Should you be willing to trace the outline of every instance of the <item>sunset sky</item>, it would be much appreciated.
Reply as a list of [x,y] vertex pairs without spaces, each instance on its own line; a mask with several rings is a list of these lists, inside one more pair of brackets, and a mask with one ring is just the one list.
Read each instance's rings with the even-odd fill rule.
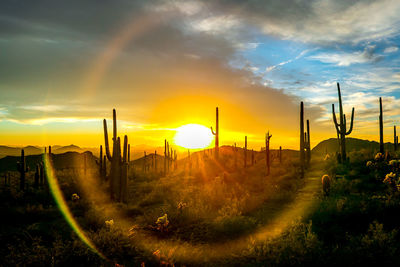
[[311,120],[312,147],[324,139],[336,136],[331,113],[331,103],[337,103],[336,82],[340,82],[346,114],[350,117],[351,107],[355,107],[354,137],[378,140],[379,95],[383,97],[385,126],[385,141],[393,141],[393,124],[400,124],[400,0],[367,1],[329,0],[231,1],[139,1],[119,0],[109,1],[79,0],[61,1],[2,0],[0,4],[0,145],[23,145],[74,144],[85,147],[103,145],[102,119],[107,118],[111,124],[112,109],[116,107],[119,126],[119,135],[128,134],[132,146],[142,144],[161,146],[165,137],[172,140],[177,127],[190,123],[202,124],[208,127],[215,124],[215,106],[220,108],[221,143],[243,145],[244,136],[248,135],[250,147],[261,148],[265,134],[269,129],[273,136],[271,142],[271,147],[298,148],[299,122],[299,102],[305,101],[305,116]]

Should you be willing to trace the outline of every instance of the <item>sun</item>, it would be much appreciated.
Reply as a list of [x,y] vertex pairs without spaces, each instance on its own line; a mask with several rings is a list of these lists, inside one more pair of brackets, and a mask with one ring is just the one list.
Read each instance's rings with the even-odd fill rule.
[[208,147],[211,143],[213,139],[213,135],[210,129],[202,125],[198,124],[187,124],[182,126],[181,126],[176,129],[176,133],[174,139],[176,145],[190,149],[198,149]]

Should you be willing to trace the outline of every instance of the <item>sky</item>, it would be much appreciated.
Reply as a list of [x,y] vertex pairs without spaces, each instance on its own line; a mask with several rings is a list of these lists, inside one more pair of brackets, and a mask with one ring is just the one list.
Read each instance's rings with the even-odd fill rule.
[[272,132],[271,147],[297,148],[299,131],[299,103],[304,100],[306,119],[310,119],[312,146],[325,139],[337,136],[332,120],[331,103],[338,105],[336,82],[341,84],[344,109],[349,119],[352,107],[355,108],[354,129],[350,137],[378,140],[379,97],[383,97],[385,142],[393,140],[393,127],[400,120],[400,2],[396,0],[368,1],[347,0],[213,1],[135,1],[123,0],[105,1],[3,0],[0,4],[0,144],[16,146],[25,145],[74,144],[87,147],[103,144],[102,118],[106,118],[110,126],[113,107],[117,110],[119,136],[127,134],[132,145],[144,144],[162,147],[164,138],[172,140],[177,127],[191,122],[209,126],[215,125],[215,107],[219,106],[220,116],[221,144],[242,146],[246,134],[251,148],[261,148],[266,131]]

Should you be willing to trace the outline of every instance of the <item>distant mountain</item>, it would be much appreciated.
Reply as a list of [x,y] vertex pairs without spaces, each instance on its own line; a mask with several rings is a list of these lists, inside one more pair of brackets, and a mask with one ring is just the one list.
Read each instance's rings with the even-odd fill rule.
[[[365,149],[366,150],[374,151],[378,151],[379,149],[379,143],[375,141],[364,140],[362,139],[352,138],[348,137],[350,138],[346,138],[346,151],[350,152],[353,151],[357,151]],[[321,142],[316,146],[312,149],[312,152],[316,154],[325,154],[326,152],[331,153],[339,152],[338,151],[338,139],[336,138],[331,138]],[[393,143],[385,143],[384,145],[386,150],[393,150]]]
[[[61,154],[54,154],[52,158],[53,158],[53,166],[57,169],[62,169],[75,168],[79,169],[84,167],[86,162],[86,167],[92,169],[97,169],[96,159],[91,152],[80,153],[74,152],[68,152]],[[0,159],[0,172],[11,171],[17,171],[17,162],[20,161],[20,156],[7,156]],[[44,161],[41,155],[30,155],[25,157],[26,165],[30,171],[34,171],[37,164],[38,164]]]
[[52,153],[57,154],[62,154],[68,152],[76,152],[80,153],[84,152],[84,149],[83,149],[78,146],[72,144],[67,146],[63,146],[56,148],[52,147]]
[[25,155],[37,155],[42,153],[43,150],[44,149],[33,146],[20,147],[16,147],[0,146],[0,158],[2,158],[8,156],[20,156],[21,154],[21,149],[25,149],[24,150]]

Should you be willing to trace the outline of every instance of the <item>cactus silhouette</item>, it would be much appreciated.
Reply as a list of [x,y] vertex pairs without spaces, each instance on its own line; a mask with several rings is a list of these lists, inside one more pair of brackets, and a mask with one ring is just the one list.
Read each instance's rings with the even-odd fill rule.
[[212,127],[210,127],[212,133],[215,137],[215,153],[214,155],[216,160],[220,159],[219,158],[219,111],[217,106],[216,109],[216,128],[215,132],[214,132]]
[[394,151],[397,151],[398,145],[398,137],[396,131],[396,126],[394,126]]
[[24,191],[25,185],[26,172],[28,171],[28,167],[27,169],[24,153],[24,149],[22,149],[21,152],[20,160],[21,161],[17,162],[17,170],[19,171],[20,175],[20,189]]
[[244,153],[244,168],[247,168],[247,136],[245,136],[245,140]]
[[382,99],[380,96],[379,101],[380,109],[379,122],[379,126],[380,142],[380,153],[384,154],[384,148],[383,131],[383,114],[382,103]]
[[337,85],[338,90],[339,106],[339,117],[340,119],[338,124],[336,117],[334,104],[332,104],[332,111],[334,124],[337,132],[339,142],[340,150],[340,158],[343,163],[347,160],[346,155],[346,141],[345,137],[351,133],[353,129],[354,113],[354,107],[352,108],[352,112],[350,126],[350,128],[347,132],[346,125],[346,117],[343,113],[342,101],[341,97],[340,86],[338,82]]
[[270,135],[269,131],[268,131],[265,137],[266,153],[266,175],[268,176],[270,173],[270,149],[269,151],[270,145],[270,140],[272,136],[273,135]]
[[112,137],[113,145],[113,152],[111,156],[109,145],[108,137],[107,124],[106,119],[103,120],[104,133],[105,143],[105,151],[107,158],[111,163],[109,179],[110,183],[110,193],[111,199],[126,202],[127,200],[126,188],[127,184],[127,160],[126,156],[128,139],[125,134],[124,141],[124,158],[122,158],[121,153],[121,146],[120,139],[117,135],[117,127],[116,112],[113,108],[113,139]]

